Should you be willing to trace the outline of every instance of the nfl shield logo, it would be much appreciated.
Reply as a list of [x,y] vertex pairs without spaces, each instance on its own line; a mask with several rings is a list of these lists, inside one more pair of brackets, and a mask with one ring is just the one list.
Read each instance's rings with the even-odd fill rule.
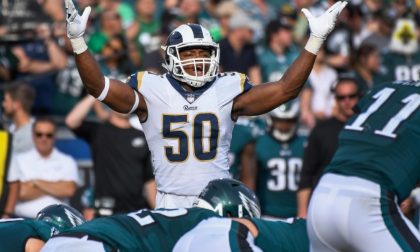
[[194,102],[195,100],[195,95],[193,94],[187,94],[187,98],[186,99],[190,104]]

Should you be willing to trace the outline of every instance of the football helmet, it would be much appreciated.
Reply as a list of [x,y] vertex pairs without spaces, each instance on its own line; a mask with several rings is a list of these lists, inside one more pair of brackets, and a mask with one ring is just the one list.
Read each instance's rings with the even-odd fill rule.
[[[286,142],[290,140],[295,134],[297,130],[297,123],[299,115],[300,110],[299,109],[299,103],[297,100],[293,100],[283,104],[269,112],[266,118],[267,129],[269,133],[277,140],[282,142]],[[286,131],[282,131],[274,126],[273,120],[283,120],[289,120],[296,121],[290,129]]]
[[36,219],[42,221],[46,222],[50,224],[59,232],[63,231],[70,228],[77,226],[84,223],[86,221],[80,212],[73,208],[69,206],[61,204],[54,204],[44,208],[37,214]]
[[[219,71],[219,64],[220,52],[219,45],[214,42],[208,30],[201,25],[188,23],[180,26],[171,32],[167,39],[166,45],[161,47],[165,52],[165,54],[163,67],[167,69],[174,78],[193,87],[201,87],[206,83],[212,81],[217,75]],[[210,58],[197,58],[182,60],[180,58],[180,51],[186,50],[195,48],[202,48],[208,50],[210,54]],[[185,69],[185,67],[190,67],[193,66],[195,70],[195,75],[188,74]],[[197,69],[203,70],[201,75],[197,74]]]
[[200,194],[193,204],[193,206],[208,209],[213,211],[224,217],[260,217],[261,215],[260,205],[255,193],[239,181],[232,179],[224,178],[210,181]]

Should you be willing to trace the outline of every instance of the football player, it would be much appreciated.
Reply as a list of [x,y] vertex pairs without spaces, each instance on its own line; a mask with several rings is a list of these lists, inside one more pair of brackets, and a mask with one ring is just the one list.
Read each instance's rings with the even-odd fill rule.
[[116,215],[108,217],[103,217],[95,219],[75,228],[66,231],[48,241],[42,251],[45,252],[57,251],[61,252],[72,251],[87,251],[91,252],[100,251],[161,251],[159,252],[171,251],[179,238],[193,228],[203,220],[213,217],[260,217],[260,209],[258,201],[254,193],[240,182],[232,179],[219,179],[210,182],[200,195],[193,208],[186,209],[182,208],[174,209],[142,210],[124,215]]
[[262,85],[252,87],[245,75],[238,73],[229,73],[219,74],[219,45],[213,41],[208,30],[197,24],[183,24],[171,32],[163,49],[165,53],[164,64],[167,70],[167,74],[159,75],[148,72],[137,72],[128,79],[128,85],[120,81],[104,77],[83,38],[91,8],[87,6],[81,17],[71,0],[65,0],[67,12],[67,33],[72,45],[77,66],[85,87],[90,94],[120,113],[135,113],[142,124],[152,155],[158,192],[157,197],[157,207],[190,207],[196,197],[208,182],[216,178],[229,177],[228,154],[233,125],[239,116],[250,116],[264,113],[297,96],[304,84],[311,70],[317,53],[323,42],[334,27],[337,17],[346,5],[347,1],[339,1],[319,17],[315,17],[307,10],[303,8],[303,12],[308,19],[311,34],[304,50],[285,73],[280,80]]
[[298,100],[293,100],[278,107],[268,113],[266,121],[267,125],[267,130],[265,134],[257,138],[255,145],[255,153],[257,165],[257,171],[254,172],[254,179],[257,185],[256,190],[262,209],[262,215],[266,217],[283,218],[295,217],[297,213],[296,193],[302,166],[302,158],[306,141],[306,137],[297,135],[298,122],[299,116],[299,104]]
[[0,220],[0,251],[39,251],[46,241],[53,235],[55,235],[65,230],[81,224],[85,222],[85,220],[79,211],[69,206],[59,204],[55,204],[44,208],[37,215],[36,220],[18,218],[10,219],[4,219]]
[[312,251],[420,251],[420,234],[412,224],[402,213],[398,204],[407,198],[420,180],[420,156],[418,146],[420,139],[420,82],[393,82],[376,87],[360,101],[354,110],[359,112],[349,119],[339,136],[339,146],[332,160],[314,191],[310,201],[308,219],[308,233]]

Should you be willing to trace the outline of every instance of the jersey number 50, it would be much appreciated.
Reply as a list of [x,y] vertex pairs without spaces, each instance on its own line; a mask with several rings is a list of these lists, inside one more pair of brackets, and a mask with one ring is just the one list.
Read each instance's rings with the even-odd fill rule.
[[[217,150],[219,134],[219,123],[216,115],[209,113],[196,114],[193,120],[192,128],[193,150],[194,156],[201,161],[206,161],[214,159],[217,154]],[[184,124],[188,123],[188,115],[184,114],[185,115],[163,115],[163,124],[162,133],[164,138],[170,138],[178,140],[178,150],[174,150],[174,147],[170,146],[165,146],[165,154],[168,160],[172,162],[183,162],[189,157],[189,135],[186,131],[182,130],[183,126],[178,126],[176,130],[172,128],[174,124]]]

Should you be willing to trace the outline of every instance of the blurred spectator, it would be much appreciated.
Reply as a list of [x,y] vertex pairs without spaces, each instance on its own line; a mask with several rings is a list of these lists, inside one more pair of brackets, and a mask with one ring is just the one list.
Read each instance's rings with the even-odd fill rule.
[[313,68],[308,80],[308,84],[301,93],[301,121],[310,129],[314,127],[317,121],[321,121],[331,117],[334,104],[334,99],[333,88],[337,81],[337,72],[326,64],[325,59],[325,52],[322,48],[319,52]]
[[134,12],[133,11],[133,7],[123,1],[119,0],[97,0],[97,12],[102,16],[103,12],[111,11],[114,12],[118,13],[118,14],[122,21],[122,24],[123,28],[127,28],[131,25],[135,18]]
[[[109,117],[106,123],[83,121],[93,106],[103,106],[91,96],[87,96],[78,103],[66,118],[66,124],[77,136],[86,140],[91,146],[95,181],[94,186],[94,193],[95,205],[90,207],[96,207],[98,215],[109,215],[115,213],[129,212],[148,207],[154,207],[155,195],[155,187],[150,154],[145,137],[143,132],[133,128],[129,122],[128,115],[121,114],[113,111],[109,112]],[[93,214],[93,208],[85,210],[86,215]],[[93,216],[86,216],[88,220]]]
[[371,32],[371,34],[365,38],[362,42],[362,44],[369,44],[375,46],[381,52],[387,52],[390,41],[392,31],[394,24],[394,20],[388,16],[384,15],[385,11],[374,14],[373,16],[368,22],[367,26]]
[[127,36],[130,42],[130,52],[135,64],[142,69],[147,70],[155,69],[154,72],[160,72],[162,62],[160,52],[161,36],[160,38],[161,25],[160,21],[156,20],[154,16],[156,11],[156,4],[155,0],[137,0],[136,7],[136,19],[127,31]]
[[261,52],[258,55],[258,59],[262,72],[262,82],[268,82],[275,81],[281,78],[287,69],[297,57],[299,54],[299,50],[293,43],[292,26],[285,21],[273,20],[267,26],[265,32],[265,45]]
[[127,54],[127,42],[124,36],[120,35],[116,35],[113,37],[109,38],[108,42],[104,46],[101,51],[102,61],[101,59],[100,65],[102,72],[107,76],[111,78],[120,79],[120,80],[125,79],[135,70],[133,65]]
[[[11,151],[14,156],[18,154],[26,152],[33,149],[34,145],[32,135],[32,127],[33,121],[30,112],[35,99],[35,90],[30,86],[24,83],[17,83],[5,91],[4,98],[2,105],[4,111],[4,115],[10,119],[11,119],[12,123],[9,127],[9,132],[12,133],[11,147]],[[10,181],[8,184],[8,193],[7,200],[4,211],[6,213],[10,216],[14,211],[16,202],[18,198],[19,188],[19,181]],[[8,217],[4,215],[3,217]]]
[[219,23],[220,34],[216,38],[213,33],[212,35],[213,37],[216,42],[220,41],[223,38],[227,37],[227,35],[229,31],[229,22],[231,17],[237,12],[238,8],[234,2],[234,1],[229,0],[227,1],[223,1],[219,3],[216,9],[215,14],[216,17]]
[[5,90],[4,101],[3,99],[2,106],[4,111],[4,115],[10,119],[11,119],[12,123],[9,128],[9,132],[13,134],[13,153],[17,153],[16,154],[25,152],[33,148],[34,144],[32,140],[32,128],[31,111],[35,98],[36,94],[34,89],[27,84],[23,83],[16,83],[16,84]]
[[254,41],[259,41],[264,39],[264,27],[272,20],[276,18],[277,14],[276,9],[272,6],[265,0],[235,0],[235,2],[239,8],[249,15],[252,20],[256,23],[259,29],[254,30]]
[[57,150],[54,146],[56,131],[56,125],[50,118],[38,118],[33,125],[33,140],[35,144],[35,148],[13,157],[12,162],[8,176],[8,182],[20,181],[19,198],[15,208],[15,215],[28,218],[35,218],[37,213],[43,208],[49,205],[58,203],[67,204],[70,197],[75,193],[76,185],[79,181],[77,167],[75,160],[71,157]]
[[267,128],[265,134],[256,139],[255,148],[256,164],[257,168],[253,175],[254,180],[256,184],[256,193],[260,202],[262,215],[268,218],[284,218],[296,217],[297,213],[296,194],[298,187],[306,138],[297,134],[299,114],[299,104],[298,100],[293,100],[269,112],[266,119]]
[[379,52],[377,48],[371,45],[367,44],[362,44],[356,51],[354,60],[355,60],[353,67],[356,73],[355,77],[360,89],[361,95],[365,94],[372,89],[374,84],[381,84],[382,78],[380,75],[381,60]]
[[254,21],[245,13],[239,11],[230,19],[229,26],[230,29],[227,38],[220,41],[220,64],[221,72],[237,71],[246,74],[254,84],[261,84],[261,71],[257,59],[256,50],[252,40],[253,32],[256,28]]
[[420,52],[418,49],[419,38],[414,21],[410,19],[398,19],[395,28],[393,32],[388,52],[383,55],[382,68],[383,68],[385,81],[416,81],[420,80],[419,72],[420,70]]
[[13,55],[18,59],[18,68],[17,79],[27,78],[30,77],[29,83],[34,86],[37,94],[33,110],[34,114],[47,114],[51,112],[54,81],[54,77],[55,71],[63,69],[66,67],[67,57],[63,50],[59,46],[56,41],[52,36],[50,28],[46,23],[37,28],[38,36],[37,40],[18,45],[12,48]]
[[99,31],[97,31],[90,36],[88,43],[89,48],[93,53],[97,54],[101,52],[103,48],[110,38],[123,32],[122,24],[120,15],[114,10],[104,10],[100,15],[100,26]]
[[309,137],[307,146],[305,150],[303,164],[297,196],[298,212],[298,217],[306,218],[309,199],[313,188],[315,187],[322,172],[331,159],[338,145],[338,134],[344,126],[347,119],[351,117],[354,113],[352,109],[358,102],[360,95],[356,81],[352,79],[340,79],[336,85],[335,90],[335,95],[336,107],[331,118],[317,124],[313,129]]

